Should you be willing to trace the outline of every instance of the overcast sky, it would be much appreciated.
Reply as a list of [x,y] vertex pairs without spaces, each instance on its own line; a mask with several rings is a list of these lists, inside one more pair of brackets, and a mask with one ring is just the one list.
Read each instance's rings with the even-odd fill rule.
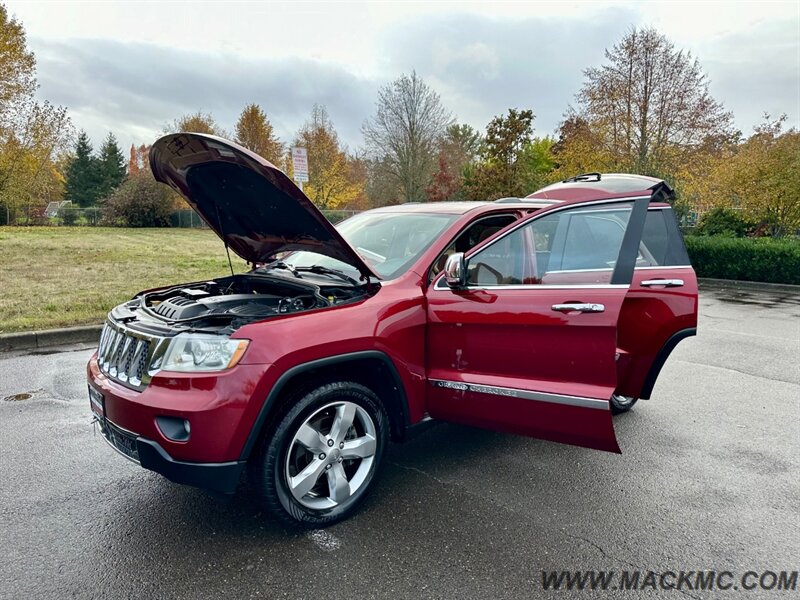
[[791,126],[800,126],[800,2],[664,2],[548,3],[428,2],[362,3],[304,2],[245,3],[221,2],[6,2],[9,11],[23,22],[37,59],[41,97],[68,107],[75,127],[86,130],[97,145],[112,130],[123,145],[152,143],[167,124],[183,114],[200,110],[209,112],[230,131],[245,103],[260,103],[283,139],[289,141],[316,101],[327,106],[342,139],[353,149],[361,145],[360,125],[373,111],[378,87],[414,68],[432,85],[459,120],[482,130],[490,118],[512,107],[534,109],[536,135],[552,134],[581,84],[583,68],[603,63],[603,50],[613,45],[632,26],[652,25],[698,57],[710,77],[712,94],[734,113],[736,125],[747,135],[765,112],[788,114]]

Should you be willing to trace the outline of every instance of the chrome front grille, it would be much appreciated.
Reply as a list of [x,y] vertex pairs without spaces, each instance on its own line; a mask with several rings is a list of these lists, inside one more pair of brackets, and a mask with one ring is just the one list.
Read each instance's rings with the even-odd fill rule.
[[98,352],[98,363],[101,371],[109,377],[129,387],[139,390],[143,389],[150,380],[148,369],[154,352],[161,338],[154,338],[107,322],[102,330]]

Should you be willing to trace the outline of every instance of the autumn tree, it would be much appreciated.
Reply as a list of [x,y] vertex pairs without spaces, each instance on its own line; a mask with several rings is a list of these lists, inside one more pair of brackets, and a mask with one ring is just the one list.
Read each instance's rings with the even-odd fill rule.
[[366,121],[362,128],[367,150],[376,168],[382,169],[379,176],[385,177],[396,187],[401,198],[406,201],[426,200],[425,190],[436,167],[438,141],[452,122],[451,114],[443,107],[439,95],[413,70],[411,75],[404,75],[379,90],[375,115]]
[[143,144],[137,147],[132,143],[130,150],[127,170],[129,176],[137,176],[141,174],[150,174],[149,155],[150,146]]
[[770,235],[779,236],[791,234],[800,229],[800,133],[795,129],[784,130],[786,115],[773,120],[766,114],[764,122],[756,128],[752,136],[739,146],[734,154],[716,163],[710,178],[710,190],[715,196],[713,205],[738,209],[751,221],[761,224]]
[[451,200],[464,200],[466,192],[464,187],[467,168],[475,161],[478,155],[482,139],[480,133],[470,126],[465,124],[453,124],[447,128],[445,135],[440,140],[437,158],[438,166],[431,179],[431,183],[426,189],[428,201]]
[[369,202],[370,207],[377,207],[400,204],[405,201],[405,197],[394,179],[389,174],[391,171],[391,161],[387,156],[375,157],[371,157],[368,155],[364,158],[367,174],[366,185],[365,189]]
[[555,163],[554,178],[563,180],[582,173],[593,172],[611,172],[618,170],[612,153],[605,148],[601,133],[596,126],[592,126],[586,119],[576,114],[571,114],[559,125],[557,138],[551,149]]
[[365,210],[373,207],[370,202],[368,191],[369,167],[369,162],[361,152],[356,154],[347,156],[348,174],[348,181],[355,186],[358,192],[346,205],[348,209],[361,210]]
[[23,25],[9,16],[6,8],[0,4],[0,222],[9,223],[19,207],[38,205],[60,198],[64,181],[54,159],[64,151],[72,133],[71,123],[64,108],[53,105],[46,101],[40,102],[34,98],[36,87],[34,54],[28,50]]
[[276,136],[272,126],[263,110],[256,104],[249,104],[243,110],[235,126],[236,142],[268,160],[276,165],[280,165],[283,160],[285,151],[283,143]]
[[138,157],[137,150],[133,143],[130,148],[129,155],[129,159],[127,168],[127,172],[129,176],[134,176],[138,174],[140,169]]
[[302,186],[305,193],[320,209],[330,209],[346,205],[358,198],[363,190],[363,182],[351,181],[351,172],[347,154],[340,144],[337,133],[324,106],[314,105],[311,115],[295,136],[294,146],[306,148],[308,157],[309,181]]
[[183,132],[187,132],[208,134],[223,137],[229,137],[226,131],[220,126],[217,123],[211,114],[198,111],[198,112],[185,115],[173,121],[173,123],[165,128],[165,133]]
[[708,139],[736,137],[732,124],[732,115],[709,93],[709,81],[698,61],[689,52],[677,49],[669,39],[653,28],[633,28],[615,45],[605,52],[606,63],[584,70],[584,83],[577,96],[578,107],[576,114],[588,124],[595,139],[591,151],[614,162],[608,167],[622,171],[656,175],[675,170],[679,162],[687,160],[693,152],[701,149]]
[[536,140],[533,136],[533,125],[534,115],[532,110],[509,109],[508,114],[494,117],[487,126],[486,132],[480,153],[480,160],[467,176],[466,187],[471,198],[483,200],[511,196],[524,196],[532,192],[544,182],[547,173],[552,167],[552,159],[550,155],[551,141]]
[[0,4],[0,135],[5,139],[17,124],[21,106],[32,98],[37,86],[35,75],[35,58],[33,53],[28,50],[24,28],[20,22],[9,16],[6,7]]
[[555,158],[552,149],[555,143],[555,139],[548,137],[535,137],[524,145],[518,155],[517,162],[518,166],[517,173],[517,180],[521,190],[521,195],[526,195],[534,192],[540,188],[553,181],[553,174],[555,166]]
[[0,214],[0,222],[10,223],[19,209],[26,207],[28,214],[32,214],[34,207],[42,208],[48,202],[60,199],[63,193],[64,181],[61,168],[62,158],[66,153],[72,133],[72,127],[65,108],[45,102],[34,102],[26,109],[23,121],[9,137],[0,146],[0,203],[4,209]]

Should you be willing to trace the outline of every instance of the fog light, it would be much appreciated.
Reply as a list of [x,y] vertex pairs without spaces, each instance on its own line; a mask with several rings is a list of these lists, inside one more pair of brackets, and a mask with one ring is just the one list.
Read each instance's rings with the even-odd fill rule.
[[162,434],[168,439],[172,441],[183,442],[188,441],[190,436],[190,423],[187,419],[165,416],[156,416],[156,422],[158,427]]

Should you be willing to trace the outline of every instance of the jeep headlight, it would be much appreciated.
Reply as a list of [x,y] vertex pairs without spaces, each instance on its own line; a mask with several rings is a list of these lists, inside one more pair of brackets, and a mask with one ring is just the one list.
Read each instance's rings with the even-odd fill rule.
[[226,336],[190,333],[182,333],[172,338],[159,367],[161,370],[186,372],[205,371],[219,371],[231,368],[238,363],[249,344],[249,340],[239,339],[231,339]]

